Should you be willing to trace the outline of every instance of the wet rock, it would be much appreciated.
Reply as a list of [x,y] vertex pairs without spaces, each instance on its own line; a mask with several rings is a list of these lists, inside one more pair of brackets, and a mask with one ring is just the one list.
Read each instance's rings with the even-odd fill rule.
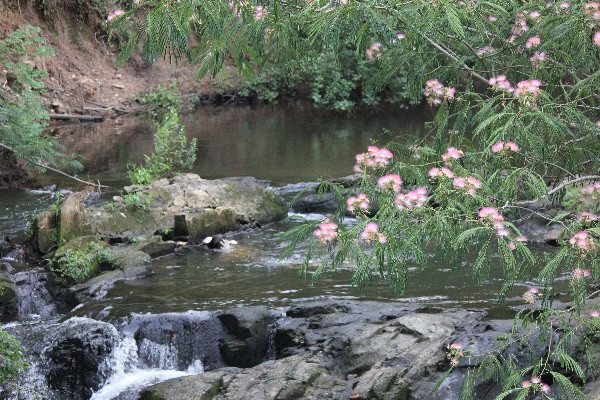
[[147,366],[155,368],[165,368],[165,364],[172,369],[184,370],[196,360],[201,361],[205,370],[209,370],[224,367],[219,350],[219,339],[226,335],[220,322],[214,315],[206,312],[191,312],[182,313],[150,315],[135,315],[126,330],[132,333],[138,345],[140,358]]
[[92,393],[100,387],[106,378],[106,372],[102,367],[115,346],[118,334],[112,325],[85,319],[75,319],[72,323],[61,326],[61,331],[54,342],[49,346],[45,356],[47,360],[47,381],[50,389],[57,394],[56,398],[67,400],[89,399]]
[[345,393],[349,387],[349,383],[342,379],[331,375],[325,368],[314,361],[306,360],[298,356],[293,356],[286,359],[266,362],[254,368],[242,370],[232,369],[226,369],[168,381],[153,386],[145,390],[139,398],[146,400],[172,400],[176,399],[197,400],[212,399],[216,400],[235,399],[287,400],[298,399],[348,399]]
[[321,195],[315,194],[311,194],[300,198],[291,205],[294,211],[301,213],[333,213],[338,209],[339,204],[332,193],[326,193]]
[[16,287],[8,276],[0,273],[0,322],[8,322],[17,318],[18,312],[17,302]]
[[515,225],[523,235],[527,237],[529,242],[556,245],[558,239],[564,230],[564,226],[558,223],[553,223],[549,225],[548,222],[562,211],[557,209],[552,210],[538,211],[535,213],[531,212],[514,222]]
[[164,241],[161,236],[156,235],[146,239],[143,239],[131,247],[135,250],[139,250],[147,254],[152,258],[155,258],[174,253],[177,245],[174,241]]
[[275,320],[273,314],[263,307],[246,307],[242,309],[233,309],[217,316],[231,337],[222,338],[219,343],[220,352],[225,363],[230,366],[246,368],[254,366],[259,364],[267,358],[271,332],[271,327]]
[[[52,261],[53,265],[53,270],[58,280],[64,284],[80,283],[96,275],[103,270],[114,269],[113,253],[109,248],[108,244],[99,240],[94,236],[80,236],[68,242],[57,250]],[[75,268],[81,271],[78,276],[74,276],[70,271]]]
[[126,246],[113,246],[109,247],[104,242],[105,249],[109,250],[112,255],[110,264],[102,269],[111,269],[81,283],[67,288],[66,299],[67,304],[71,307],[91,299],[99,299],[105,296],[108,291],[117,281],[125,279],[134,279],[151,274],[150,262],[151,258],[148,254]]
[[35,268],[18,272],[10,276],[14,284],[16,298],[17,302],[18,320],[24,320],[45,319],[55,315],[57,310],[57,306],[49,289],[50,284],[48,272],[41,268]]

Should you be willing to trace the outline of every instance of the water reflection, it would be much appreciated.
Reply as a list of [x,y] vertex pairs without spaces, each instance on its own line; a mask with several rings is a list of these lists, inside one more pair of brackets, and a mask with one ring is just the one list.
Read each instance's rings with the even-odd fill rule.
[[[204,107],[181,118],[189,137],[198,139],[197,161],[194,167],[195,172],[206,178],[219,178],[231,176],[253,176],[279,183],[313,181],[322,176],[338,177],[348,175],[351,171],[355,154],[362,151],[374,141],[384,143],[406,134],[420,134],[423,129],[423,123],[430,115],[430,111],[424,108],[405,111],[390,108],[375,112],[359,112],[352,114],[333,113],[315,109],[309,105],[296,104],[292,107],[242,107],[230,108]],[[152,127],[144,120],[129,118],[102,124],[82,125],[54,129],[52,133],[68,150],[81,155],[84,168],[83,175],[101,179],[108,183],[126,183],[126,171],[129,164],[142,162],[144,154],[152,153]]]

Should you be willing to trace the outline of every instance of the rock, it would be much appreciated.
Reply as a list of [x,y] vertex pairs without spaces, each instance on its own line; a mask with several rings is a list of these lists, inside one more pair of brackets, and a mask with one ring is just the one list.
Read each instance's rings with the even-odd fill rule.
[[86,215],[96,235],[108,238],[114,237],[127,238],[149,237],[159,232],[170,229],[177,231],[174,236],[189,236],[192,241],[202,240],[206,235],[234,230],[249,225],[260,225],[283,219],[287,213],[287,208],[282,198],[264,187],[256,179],[232,180],[205,180],[194,174],[178,175],[171,180],[161,178],[148,188],[137,186],[125,187],[126,193],[136,193],[150,201],[149,211],[137,211],[123,210],[111,212],[104,209],[91,207],[86,210]]
[[[138,354],[141,360],[147,365],[154,368],[164,368],[185,370],[197,360],[202,362],[204,370],[209,370],[225,367],[219,349],[219,339],[226,336],[222,324],[213,314],[206,312],[191,312],[151,315],[135,315],[126,329],[132,333],[138,345]],[[165,358],[166,350],[170,350],[169,356]]]
[[0,322],[8,322],[13,320],[17,318],[18,312],[17,302],[16,287],[12,282],[10,278],[3,274],[0,274]]
[[82,236],[73,239],[62,246],[56,251],[52,263],[52,270],[58,281],[64,284],[73,283],[80,283],[96,275],[103,270],[114,269],[113,252],[109,248],[108,244],[99,240],[93,236]]
[[67,304],[72,307],[91,299],[99,299],[105,296],[109,289],[113,287],[114,283],[120,280],[127,279],[133,279],[148,275],[151,271],[149,263],[151,258],[148,254],[126,246],[113,246],[109,248],[114,258],[112,259],[109,267],[110,271],[104,272],[82,283],[71,286],[67,289],[66,300]]
[[47,375],[48,385],[50,389],[61,394],[61,399],[88,399],[94,391],[98,389],[106,378],[105,373],[102,367],[105,360],[110,354],[117,340],[117,333],[112,325],[86,319],[75,319],[72,323],[61,326],[61,332],[50,346],[45,354],[48,370]]
[[11,277],[15,286],[18,309],[18,320],[25,320],[46,319],[55,315],[57,306],[49,290],[52,286],[49,280],[49,273],[42,268],[34,268],[14,273]]
[[273,314],[263,307],[247,307],[230,310],[217,316],[231,337],[226,337],[220,340],[219,345],[222,358],[227,365],[244,368],[252,367],[261,363],[267,358],[268,348],[270,340],[271,330],[271,326],[275,320]]
[[[28,388],[19,388],[21,395],[8,396],[8,398],[21,398],[24,393],[35,393],[34,398],[64,400],[88,400],[92,393],[104,384],[109,372],[106,366],[119,339],[119,334],[112,324],[76,317],[60,323],[39,322],[9,327],[5,329],[18,338],[26,349],[27,360],[33,365],[25,373],[19,385],[29,384]],[[0,390],[0,397],[4,398],[2,392],[3,386]],[[24,398],[32,398],[26,394]]]
[[535,243],[542,243],[556,245],[558,239],[564,230],[564,226],[558,223],[547,224],[550,220],[562,211],[557,209],[551,209],[553,210],[539,211],[535,213],[532,212],[513,222],[522,234],[528,238],[528,241]]
[[47,254],[51,251],[56,248],[58,237],[58,215],[54,212],[51,211],[40,214],[34,219],[33,224],[34,231],[33,236],[33,244],[34,250],[42,254]]
[[349,382],[331,375],[325,368],[314,361],[305,360],[298,356],[293,356],[282,360],[269,361],[250,369],[240,370],[230,368],[167,381],[153,386],[143,391],[139,399],[148,400],[173,400],[177,399],[196,400],[212,399],[216,400],[235,399],[287,400],[298,399],[348,399],[344,394],[349,387]]
[[61,245],[68,242],[73,239],[82,236],[90,235],[91,231],[90,226],[86,218],[84,202],[90,194],[87,192],[77,192],[73,193],[70,193],[63,201],[60,208],[59,219],[60,222],[58,244]]
[[312,194],[297,199],[292,205],[293,210],[300,213],[333,213],[338,209],[339,204],[332,193],[326,193],[322,195]]
[[171,254],[176,250],[177,244],[173,241],[164,241],[161,236],[156,235],[149,238],[140,240],[138,243],[132,246],[133,249],[141,251],[147,254],[152,258],[155,258]]

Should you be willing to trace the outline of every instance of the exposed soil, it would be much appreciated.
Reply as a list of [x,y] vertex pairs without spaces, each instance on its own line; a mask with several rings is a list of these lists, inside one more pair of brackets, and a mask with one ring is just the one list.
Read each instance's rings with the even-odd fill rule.
[[[194,77],[198,69],[184,62],[174,65],[163,59],[152,64],[144,63],[137,54],[123,68],[117,68],[115,64],[118,52],[118,45],[108,43],[106,22],[98,16],[88,16],[84,18],[71,14],[69,10],[58,11],[50,22],[42,18],[35,4],[24,1],[16,2],[0,1],[0,39],[26,23],[40,28],[47,44],[52,48],[56,56],[37,60],[35,65],[48,73],[47,83],[48,91],[45,96],[49,111],[56,114],[79,114],[108,116],[131,111],[136,108],[134,100],[138,94],[152,91],[160,84],[176,82],[183,94],[200,93],[205,99],[214,97],[218,101],[223,98],[223,93],[231,92],[239,86],[239,79],[233,68],[226,67],[218,80],[206,78],[199,81]],[[6,71],[0,71],[0,84],[6,83]]]

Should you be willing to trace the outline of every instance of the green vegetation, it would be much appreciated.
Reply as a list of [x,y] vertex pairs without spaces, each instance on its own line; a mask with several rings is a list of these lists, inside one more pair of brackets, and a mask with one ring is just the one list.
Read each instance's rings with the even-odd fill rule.
[[89,241],[80,246],[75,246],[66,250],[59,250],[55,255],[51,264],[50,269],[60,282],[67,284],[80,283],[90,278],[102,269],[111,268],[115,260],[115,257],[111,250],[93,241]]
[[125,208],[132,211],[140,211],[138,210],[144,211],[148,210],[150,204],[150,200],[144,194],[136,193],[128,193],[123,196],[123,200]]
[[[313,79],[308,86],[316,104],[345,110],[360,101],[371,104],[387,91],[415,103],[427,100],[436,114],[425,135],[409,147],[388,143],[385,148],[372,147],[357,157],[355,171],[363,177],[347,199],[339,186],[326,184],[322,189],[336,192],[343,202],[329,222],[309,222],[291,231],[292,245],[307,239],[311,247],[303,272],[316,278],[350,260],[357,266],[352,282],[356,286],[368,285],[377,275],[400,293],[408,286],[408,262],[428,263],[428,251],[442,252],[454,268],[461,268],[464,257],[473,256],[470,274],[480,280],[488,279],[492,260],[498,259],[505,274],[498,301],[513,295],[518,285],[536,283],[522,294],[527,308],[517,316],[508,343],[520,342],[525,351],[502,358],[506,343],[487,355],[481,368],[468,370],[460,399],[475,399],[474,384],[493,378],[504,398],[585,398],[575,383],[585,382],[594,372],[591,351],[600,333],[600,313],[588,300],[599,293],[600,205],[600,129],[596,122],[599,103],[600,6],[596,3],[529,1],[469,1],[325,0],[278,2],[234,1],[227,7],[223,2],[184,0],[166,6],[149,6],[146,19],[127,21],[127,12],[116,24],[127,23],[134,32],[120,57],[124,61],[141,45],[142,56],[151,61],[165,55],[199,65],[199,75],[215,75],[229,59],[243,76],[255,76],[256,95],[268,101],[276,100],[282,86]],[[545,205],[558,206],[564,199],[572,210],[582,210],[582,214],[562,213],[552,219],[564,228],[556,250],[536,257],[514,222]],[[573,306],[566,310],[552,309],[556,279],[569,281]],[[579,336],[587,344],[581,366],[573,359],[572,339]],[[452,369],[469,351],[457,346],[448,349]],[[544,358],[527,358],[536,341],[546,347]],[[346,228],[342,223],[347,209],[356,214],[359,223]],[[312,254],[323,259],[315,270],[309,269]],[[569,188],[576,188],[578,195],[564,195]]]
[[[196,139],[192,139],[189,144],[186,136],[184,127],[180,124],[179,113],[182,103],[179,93],[175,84],[171,84],[168,88],[159,85],[158,91],[138,97],[138,101],[145,106],[145,115],[154,123],[156,130],[154,137],[154,151],[150,156],[146,155],[144,165],[131,167],[129,171],[129,178],[134,185],[149,185],[158,179],[171,176],[177,172],[191,169],[196,159]],[[139,199],[133,198],[129,199],[132,204]]]
[[11,380],[18,378],[29,366],[23,359],[25,349],[21,346],[20,342],[11,335],[0,329],[0,384],[4,384]]
[[166,116],[170,114],[172,110],[180,111],[182,107],[182,100],[177,86],[174,82],[167,86],[159,85],[156,91],[140,95],[136,98],[137,102],[144,106],[144,116],[154,123],[159,124],[163,123]]
[[0,42],[0,67],[6,69],[7,86],[0,86],[0,145],[14,153],[16,157],[35,163],[54,165],[65,165],[75,169],[81,167],[79,163],[65,158],[55,140],[48,137],[42,136],[42,129],[46,126],[49,118],[48,113],[43,107],[40,96],[44,89],[44,83],[40,80],[47,75],[41,70],[35,67],[35,60],[40,57],[54,56],[39,34],[40,29],[27,25],[13,32]]

